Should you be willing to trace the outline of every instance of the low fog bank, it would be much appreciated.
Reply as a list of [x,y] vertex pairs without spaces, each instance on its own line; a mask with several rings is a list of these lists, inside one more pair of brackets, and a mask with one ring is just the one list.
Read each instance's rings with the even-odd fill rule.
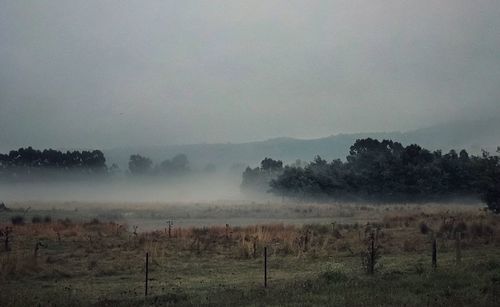
[[100,179],[79,181],[35,182],[0,183],[0,201],[9,202],[22,202],[27,201],[48,202],[52,201],[63,202],[75,201],[82,202],[204,202],[228,200],[240,201],[249,197],[240,192],[241,175],[218,173],[165,179],[155,178],[115,178],[107,180]]

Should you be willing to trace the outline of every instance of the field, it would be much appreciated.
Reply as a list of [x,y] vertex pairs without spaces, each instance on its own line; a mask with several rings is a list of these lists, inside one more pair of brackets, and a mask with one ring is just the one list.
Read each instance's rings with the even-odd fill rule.
[[[249,305],[418,306],[499,306],[500,300],[500,220],[477,205],[436,204],[418,205],[295,204],[251,203],[162,204],[36,203],[17,203],[9,205],[10,211],[0,213],[0,228],[3,232],[0,248],[0,306],[134,306]],[[268,287],[264,287],[264,248],[267,248]],[[432,243],[435,238],[437,248],[436,267],[432,267]],[[148,296],[145,295],[146,254],[148,252]],[[12,217],[23,215],[25,219],[12,226]],[[370,259],[374,259],[374,273],[370,274]],[[6,229],[10,240],[5,244]],[[173,221],[170,231],[167,221]]]

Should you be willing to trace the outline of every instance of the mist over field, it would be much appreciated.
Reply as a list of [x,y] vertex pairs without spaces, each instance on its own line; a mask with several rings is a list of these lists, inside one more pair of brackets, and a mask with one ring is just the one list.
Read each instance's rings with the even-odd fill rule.
[[[120,169],[120,179],[105,183],[18,183],[1,188],[0,199],[43,199],[160,200],[240,199],[241,174],[247,166],[255,168],[266,156],[288,164],[312,161],[317,154],[326,160],[345,159],[357,138],[390,139],[407,145],[416,143],[430,150],[466,149],[470,154],[480,155],[483,148],[494,154],[500,142],[499,72],[500,24],[500,5],[491,1],[409,1],[386,1],[379,3],[364,1],[253,1],[246,3],[230,1],[201,2],[151,1],[138,3],[115,1],[0,1],[0,154],[31,145],[36,149],[79,150],[102,150],[108,169],[115,163]],[[125,179],[130,156],[135,154],[151,158],[154,166],[179,154],[186,154],[192,169],[216,169],[212,175],[160,182],[138,183]]]
[[0,0],[0,307],[39,306],[457,306],[500,306],[500,287],[500,0],[245,0],[105,0]]
[[[52,201],[59,202],[72,202],[129,203],[156,202],[160,203],[173,202],[183,202],[187,203],[227,201],[239,201],[249,198],[240,192],[241,174],[236,175],[212,174],[210,175],[195,176],[173,180],[160,180],[153,178],[138,179],[122,178],[110,180],[100,178],[80,181],[69,181],[23,182],[0,184],[1,201],[8,202],[25,202],[32,201],[48,202]],[[256,199],[262,199],[266,196],[259,195]]]

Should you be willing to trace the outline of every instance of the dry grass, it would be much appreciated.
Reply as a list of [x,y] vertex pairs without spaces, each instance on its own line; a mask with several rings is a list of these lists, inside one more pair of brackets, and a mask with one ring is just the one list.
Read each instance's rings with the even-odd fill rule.
[[[12,227],[10,252],[3,251],[3,244],[0,245],[0,282],[5,284],[12,294],[21,284],[29,284],[36,288],[36,293],[47,293],[48,289],[55,292],[58,284],[46,284],[46,282],[63,281],[76,284],[95,279],[109,280],[109,284],[85,293],[80,299],[94,302],[103,297],[116,296],[117,288],[123,287],[122,280],[136,280],[125,297],[132,295],[139,296],[143,271],[144,255],[146,251],[150,253],[152,261],[151,267],[156,276],[162,272],[179,287],[192,289],[194,295],[200,291],[197,286],[200,279],[216,277],[218,267],[248,267],[248,272],[260,272],[260,261],[263,249],[266,245],[271,259],[281,259],[292,266],[280,269],[284,279],[293,278],[289,269],[296,268],[297,263],[309,264],[303,271],[317,272],[319,266],[333,259],[349,264],[351,270],[357,270],[362,274],[360,255],[366,248],[366,240],[372,232],[376,233],[381,249],[382,259],[394,259],[418,257],[430,255],[431,236],[437,237],[440,255],[454,253],[456,234],[461,232],[463,253],[473,253],[500,248],[500,224],[498,218],[485,211],[473,209],[451,211],[445,208],[413,208],[401,210],[374,208],[353,209],[384,215],[375,222],[359,224],[330,224],[290,225],[281,223],[244,226],[225,225],[206,227],[173,227],[170,236],[167,228],[154,231],[134,233],[127,225],[90,219],[85,222],[73,222],[63,219],[45,223],[18,225],[0,224],[0,229]],[[230,275],[239,280],[246,276]],[[189,276],[187,285],[180,282]],[[281,268],[280,261],[273,265]],[[39,247],[35,255],[36,246],[40,243]]]

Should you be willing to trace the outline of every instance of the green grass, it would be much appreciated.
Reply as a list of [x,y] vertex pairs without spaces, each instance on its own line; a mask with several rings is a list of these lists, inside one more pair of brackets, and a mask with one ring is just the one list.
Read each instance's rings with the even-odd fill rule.
[[144,299],[143,275],[139,268],[122,274],[64,277],[47,280],[39,277],[28,280],[10,281],[3,285],[1,297],[2,306],[12,306],[61,305],[84,306],[92,304],[103,305],[107,302],[114,306],[157,305],[172,303],[189,306],[194,305],[232,306],[237,305],[288,305],[292,306],[315,305],[350,306],[496,306],[500,300],[500,269],[499,252],[488,251],[491,258],[478,259],[471,253],[460,267],[452,263],[450,255],[443,255],[443,262],[436,271],[431,270],[428,262],[419,269],[416,264],[425,262],[417,256],[386,258],[384,262],[392,265],[381,269],[373,276],[366,275],[359,271],[356,259],[316,260],[281,257],[272,258],[270,262],[270,277],[268,290],[262,287],[262,260],[230,260],[223,258],[189,258],[184,261],[176,260],[163,265],[153,265],[150,274],[150,294],[148,300]]
[[[381,256],[374,275],[370,276],[363,271],[359,254],[366,244],[359,240],[364,227],[339,227],[333,232],[331,225],[295,227],[243,228],[235,227],[230,239],[225,238],[225,227],[211,229],[198,250],[196,243],[196,232],[185,229],[185,236],[170,238],[165,232],[134,235],[126,230],[117,232],[115,224],[101,223],[96,225],[75,223],[65,226],[57,222],[37,225],[30,224],[14,227],[11,252],[0,251],[0,306],[197,306],[201,305],[222,306],[325,306],[500,306],[500,241],[497,237],[500,224],[495,216],[469,215],[467,223],[479,220],[492,227],[495,234],[476,237],[471,233],[464,233],[462,256],[462,263],[456,264],[454,240],[439,236],[438,245],[438,266],[436,270],[431,269],[431,254],[428,236],[420,233],[418,227],[420,220],[414,218],[406,224],[404,215],[382,227],[381,244]],[[241,252],[244,236],[258,236],[258,258]],[[263,265],[262,248],[269,245],[269,277],[267,290],[263,286]],[[286,247],[304,234],[305,228],[312,232],[307,253],[300,246]],[[146,251],[150,252],[149,295],[144,297],[144,264]],[[39,250],[37,260],[33,254],[35,243],[40,240],[48,246]],[[430,223],[440,220],[441,215],[424,218]],[[61,242],[55,233],[60,232]]]

